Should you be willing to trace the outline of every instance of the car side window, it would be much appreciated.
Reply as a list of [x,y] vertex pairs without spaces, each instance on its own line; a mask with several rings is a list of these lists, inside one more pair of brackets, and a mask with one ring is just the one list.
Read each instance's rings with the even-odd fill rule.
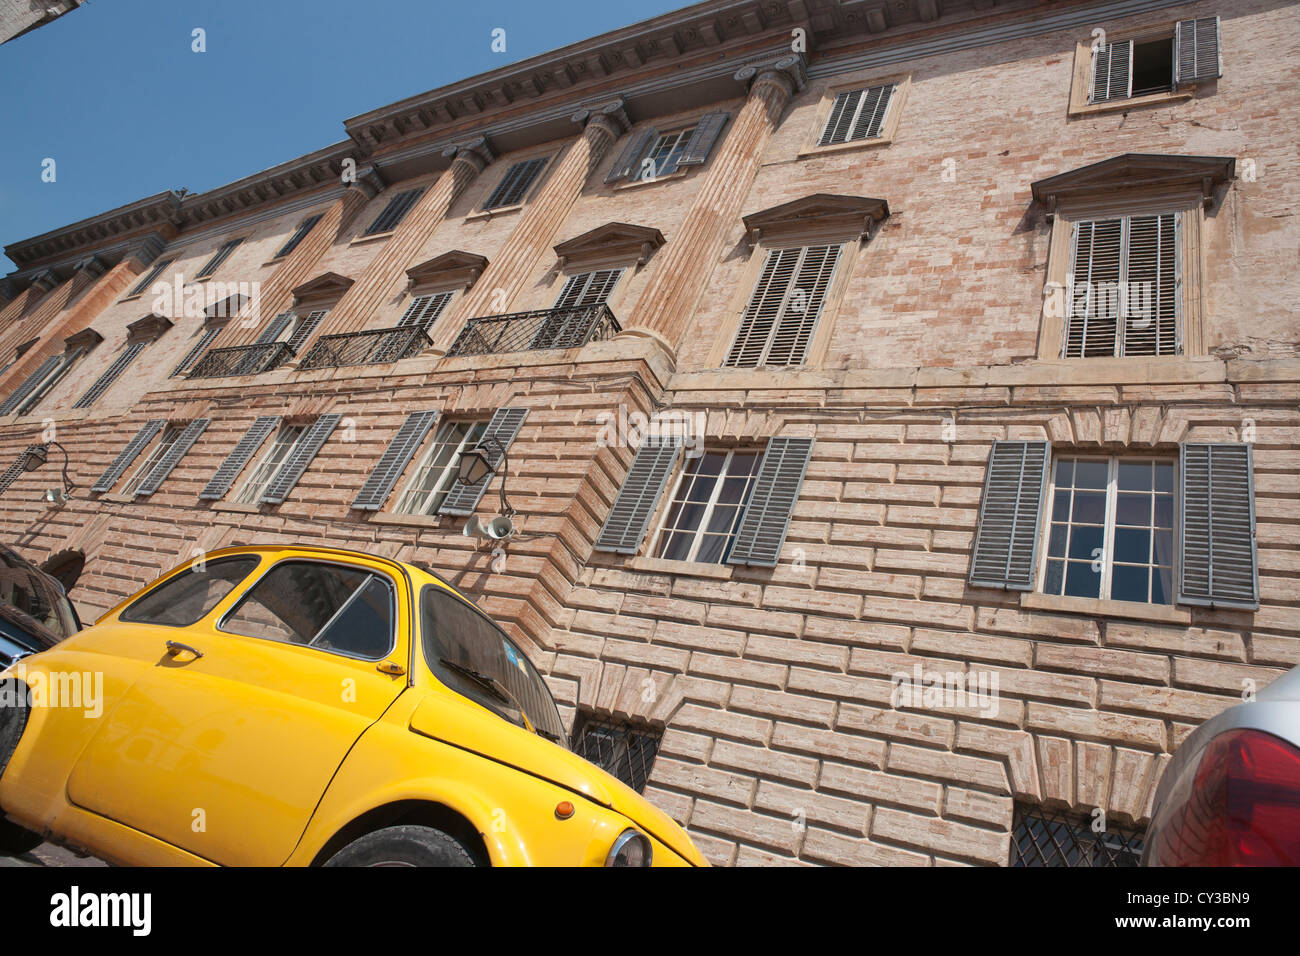
[[259,562],[259,558],[250,555],[218,559],[194,565],[143,595],[124,610],[118,618],[123,622],[182,627],[191,625],[202,619],[248,575]]
[[552,696],[543,679],[525,655],[500,628],[479,611],[442,588],[426,586],[421,597],[423,647],[429,667],[443,684],[519,726],[524,726],[522,714],[546,737],[565,745],[565,732]]
[[246,636],[296,644],[368,660],[378,660],[390,653],[394,645],[394,588],[386,577],[369,569],[313,561],[286,561],[270,569],[248,592],[220,624],[220,629]]

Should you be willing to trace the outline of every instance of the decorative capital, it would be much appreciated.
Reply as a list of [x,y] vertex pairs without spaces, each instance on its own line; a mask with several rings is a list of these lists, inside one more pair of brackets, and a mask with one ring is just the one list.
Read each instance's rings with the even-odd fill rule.
[[591,127],[602,130],[616,140],[631,126],[631,120],[626,112],[624,99],[620,97],[612,101],[596,106],[583,108],[574,113],[570,119],[585,129]]
[[369,200],[380,194],[387,185],[384,181],[377,168],[372,165],[367,165],[357,171],[355,182],[349,184],[349,189],[354,189],[362,193]]
[[83,272],[91,279],[96,279],[103,275],[107,270],[107,265],[95,255],[91,255],[76,263],[74,267],[74,271]]
[[158,233],[152,233],[143,237],[133,244],[127,252],[127,256],[136,260],[143,270],[155,261],[165,248],[166,242],[163,236]]
[[58,285],[58,279],[54,272],[48,269],[44,269],[31,278],[30,284],[42,293],[47,293]]
[[475,173],[481,172],[485,168],[497,157],[486,137],[480,136],[463,143],[450,146],[442,152],[444,156],[451,159],[453,163],[458,162],[466,163],[473,167]]
[[734,80],[747,85],[752,95],[761,85],[775,84],[788,96],[792,96],[806,85],[807,76],[805,59],[802,54],[790,54],[768,63],[749,64],[740,68],[734,76]]

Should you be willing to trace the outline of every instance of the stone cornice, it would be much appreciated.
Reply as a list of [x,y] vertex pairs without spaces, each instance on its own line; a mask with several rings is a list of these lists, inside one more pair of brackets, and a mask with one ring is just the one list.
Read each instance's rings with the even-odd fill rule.
[[186,196],[181,201],[182,223],[189,228],[237,214],[261,205],[304,193],[326,185],[341,183],[345,159],[356,161],[356,146],[346,140],[310,154],[276,166],[240,180],[205,192]]
[[1034,200],[1044,206],[1050,214],[1054,214],[1058,206],[1075,199],[1097,197],[1123,190],[1174,191],[1182,190],[1192,194],[1199,193],[1206,206],[1212,202],[1215,188],[1235,177],[1235,159],[1231,157],[1189,156],[1170,154],[1144,154],[1128,153],[1033,182],[1031,188]]
[[553,246],[562,268],[603,260],[633,262],[643,265],[649,258],[666,240],[659,229],[620,222],[610,222]]
[[878,223],[889,215],[888,203],[883,199],[825,194],[814,194],[741,217],[745,226],[747,240],[751,247],[761,240],[781,240],[813,232],[833,234],[841,233],[847,238],[869,237]]
[[80,250],[109,244],[130,234],[156,230],[160,227],[171,227],[172,232],[181,223],[181,198],[176,192],[161,193],[49,232],[5,246],[5,254],[22,269],[65,256],[75,256]]
[[458,250],[453,250],[407,269],[408,291],[416,288],[435,284],[452,288],[470,288],[488,265],[488,260],[483,256]]
[[295,307],[304,302],[335,300],[342,296],[354,283],[354,279],[332,272],[326,272],[292,289],[293,303]]

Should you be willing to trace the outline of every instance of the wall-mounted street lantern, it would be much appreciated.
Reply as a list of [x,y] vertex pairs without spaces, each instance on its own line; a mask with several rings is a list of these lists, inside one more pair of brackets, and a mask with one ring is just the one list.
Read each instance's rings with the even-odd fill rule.
[[61,503],[70,499],[74,486],[68,477],[69,458],[66,450],[59,442],[51,442],[44,444],[34,444],[27,449],[23,467],[25,471],[32,472],[44,465],[48,460],[50,446],[58,448],[63,455],[62,477],[63,481],[63,488],[50,488],[45,491],[44,498],[48,503]]
[[484,536],[498,540],[512,536],[515,530],[512,518],[516,512],[509,504],[506,494],[506,485],[508,478],[508,455],[502,443],[493,436],[484,436],[475,447],[462,452],[457,468],[458,479],[464,485],[475,485],[488,480],[495,473],[497,466],[489,457],[488,451],[494,451],[502,471],[500,492],[501,514],[484,525],[476,516],[471,516],[463,532],[468,536]]

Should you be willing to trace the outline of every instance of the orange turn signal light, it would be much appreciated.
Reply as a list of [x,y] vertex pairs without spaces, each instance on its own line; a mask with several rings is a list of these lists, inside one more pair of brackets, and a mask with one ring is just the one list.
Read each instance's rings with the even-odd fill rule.
[[575,809],[573,804],[568,801],[563,801],[558,803],[555,809],[555,814],[558,819],[565,820],[573,816]]

